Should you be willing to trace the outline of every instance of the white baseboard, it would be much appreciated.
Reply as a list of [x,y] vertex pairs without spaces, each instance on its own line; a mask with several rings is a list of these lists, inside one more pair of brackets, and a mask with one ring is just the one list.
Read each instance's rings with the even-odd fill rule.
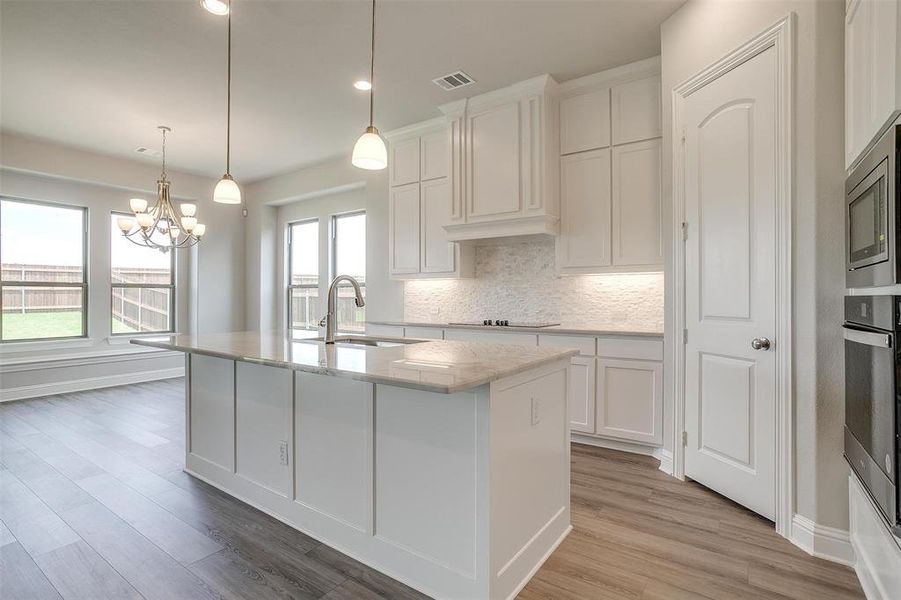
[[184,377],[184,366],[172,368],[117,374],[73,380],[31,385],[5,389],[0,390],[0,402],[4,402],[102,388],[180,377]]
[[571,432],[571,442],[578,443],[611,449],[641,455],[650,456],[660,461],[659,469],[667,474],[672,475],[673,471],[673,456],[671,452],[665,448],[638,443],[611,439],[575,432]]
[[834,528],[818,524],[806,517],[796,513],[792,518],[790,541],[797,546],[813,556],[853,567],[855,562],[855,557],[848,531]]

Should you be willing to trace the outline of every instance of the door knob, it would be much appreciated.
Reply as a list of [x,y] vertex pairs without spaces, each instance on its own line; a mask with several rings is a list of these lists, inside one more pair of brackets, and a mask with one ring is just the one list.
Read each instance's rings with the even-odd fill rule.
[[751,347],[755,350],[769,350],[771,346],[770,340],[766,338],[756,338],[751,341]]

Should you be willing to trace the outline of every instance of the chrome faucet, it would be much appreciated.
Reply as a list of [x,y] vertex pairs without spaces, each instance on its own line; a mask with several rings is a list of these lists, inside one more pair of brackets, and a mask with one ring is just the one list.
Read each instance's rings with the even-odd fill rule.
[[326,331],[324,340],[326,344],[334,344],[337,325],[336,313],[337,309],[337,298],[338,284],[343,281],[349,282],[353,286],[355,295],[355,303],[357,307],[363,307],[365,303],[359,283],[353,277],[346,275],[338,275],[331,283],[328,290],[327,313],[320,322],[320,326],[325,325]]

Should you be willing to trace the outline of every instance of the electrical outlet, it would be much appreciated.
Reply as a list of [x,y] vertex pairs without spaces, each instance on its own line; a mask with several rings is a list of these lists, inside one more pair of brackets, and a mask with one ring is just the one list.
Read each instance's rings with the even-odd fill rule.
[[539,401],[533,397],[531,400],[531,425],[534,426],[538,425],[540,422],[540,410]]
[[279,452],[280,464],[286,466],[289,464],[288,455],[288,441],[281,441],[279,445]]

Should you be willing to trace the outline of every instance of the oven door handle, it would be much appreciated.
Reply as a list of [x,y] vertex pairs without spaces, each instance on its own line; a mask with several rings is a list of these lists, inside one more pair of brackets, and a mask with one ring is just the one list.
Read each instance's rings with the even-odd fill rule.
[[876,347],[889,349],[892,348],[892,335],[872,332],[843,327],[845,340]]

